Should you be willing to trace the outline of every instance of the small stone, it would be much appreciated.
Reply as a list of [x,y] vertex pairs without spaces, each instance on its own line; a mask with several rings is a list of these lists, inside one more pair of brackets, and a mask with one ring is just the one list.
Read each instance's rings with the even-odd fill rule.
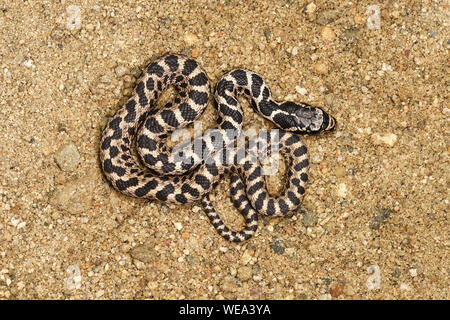
[[298,93],[303,95],[307,95],[307,93],[308,93],[306,89],[299,86],[296,86],[295,88]]
[[242,281],[246,281],[250,279],[251,279],[252,275],[252,270],[250,267],[246,266],[242,266],[237,270],[238,278]]
[[306,12],[309,14],[313,13],[313,11],[314,13],[317,7],[312,1],[311,3],[309,3],[306,7]]
[[336,194],[340,197],[345,198],[347,195],[347,187],[345,183],[341,183],[337,185]]
[[242,264],[246,265],[251,259],[254,254],[254,251],[250,249],[246,249],[242,255],[240,260]]
[[317,224],[318,220],[318,218],[315,214],[315,213],[307,211],[307,212],[304,213],[302,220],[302,222],[305,227],[311,227]]
[[173,222],[174,225],[177,230],[180,231],[183,227],[181,223],[177,222]]
[[332,9],[330,10],[325,10],[321,12],[317,15],[317,23],[322,24],[320,25],[325,25],[329,24],[338,19],[341,13],[341,10],[337,9]]
[[192,212],[197,213],[201,210],[201,207],[197,206],[193,206],[195,207],[192,207]]
[[411,277],[416,277],[417,275],[417,269],[414,268],[409,270]]
[[333,289],[332,289],[330,293],[332,297],[336,298],[340,296],[343,292],[344,290],[344,286],[341,284],[340,284],[337,286]]
[[321,30],[321,36],[324,41],[331,41],[335,38],[335,34],[331,27],[327,26],[324,26]]
[[222,280],[221,285],[222,289],[226,292],[232,292],[236,291],[236,281],[233,277],[229,276],[227,276]]
[[143,244],[145,245],[140,245],[133,248],[129,253],[132,258],[140,261],[146,263],[150,263],[154,262],[158,260],[157,253],[153,247]]
[[360,33],[360,29],[356,28],[350,28],[343,31],[342,30],[341,37],[342,37],[348,40],[352,40],[356,38],[359,34]]
[[271,42],[270,41],[271,34],[270,29],[265,29],[264,32],[263,32],[267,42]]
[[344,167],[340,166],[335,169],[335,173],[336,177],[340,178],[345,176],[346,174],[346,169]]
[[278,237],[274,237],[273,240],[272,244],[270,246],[274,252],[280,255],[281,255],[285,252],[285,248],[282,246],[280,242],[277,238]]
[[104,290],[100,290],[96,292],[96,297],[99,298],[103,296],[104,294]]
[[391,148],[396,143],[397,139],[397,135],[393,134],[395,133],[390,133],[381,135],[377,133],[376,133],[372,135],[373,142],[377,145],[384,144],[389,145]]
[[166,204],[162,203],[161,206],[161,213],[166,214],[168,214],[170,211],[170,209]]
[[184,240],[188,240],[190,236],[191,235],[187,232],[183,232],[181,235],[182,239]]
[[124,66],[120,65],[118,66],[117,66],[114,70],[117,76],[117,77],[121,77],[125,75],[127,71],[127,70]]
[[29,59],[24,61],[24,66],[30,68],[34,67],[34,63],[33,60]]
[[329,70],[327,64],[319,62],[313,65],[313,71],[318,74],[327,74]]
[[94,178],[97,174],[94,169],[85,176],[75,180],[72,180],[62,185],[57,185],[54,191],[49,194],[49,203],[61,210],[54,210],[53,213],[57,215],[62,210],[74,214],[82,214],[87,212],[91,207],[94,191],[97,186]]
[[81,8],[75,5],[70,5],[66,8],[67,18],[66,25],[67,29],[71,30],[71,31],[75,30],[79,30],[81,27]]
[[355,293],[354,289],[349,285],[347,284],[344,286],[343,293],[348,296],[353,296]]
[[192,33],[188,33],[184,36],[184,40],[188,45],[192,45],[193,44],[198,40],[198,36]]
[[192,58],[196,58],[198,57],[200,53],[199,49],[195,48],[194,49],[193,48],[191,52],[191,56]]
[[331,300],[332,298],[330,294],[328,292],[327,294],[323,294],[318,297],[319,300]]
[[75,145],[71,142],[61,147],[56,153],[54,158],[55,158],[56,163],[60,169],[66,172],[71,172],[76,169],[81,160],[81,158]]
[[362,16],[360,15],[355,15],[354,18],[354,23],[356,24],[360,24],[363,20]]

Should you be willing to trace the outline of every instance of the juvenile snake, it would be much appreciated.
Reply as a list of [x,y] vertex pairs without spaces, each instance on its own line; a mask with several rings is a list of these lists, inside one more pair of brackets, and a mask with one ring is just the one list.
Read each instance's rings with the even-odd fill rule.
[[[307,150],[297,134],[305,134],[331,130],[335,127],[335,119],[322,110],[303,103],[277,102],[272,99],[270,91],[264,80],[257,73],[242,69],[235,69],[225,74],[217,83],[214,90],[215,105],[218,115],[216,127],[189,143],[170,150],[166,146],[167,137],[176,129],[185,127],[199,118],[205,109],[209,100],[210,86],[206,73],[196,61],[180,55],[166,55],[148,65],[136,86],[132,96],[109,121],[103,132],[100,147],[100,159],[103,172],[114,188],[127,195],[140,198],[159,200],[163,202],[181,204],[201,200],[205,212],[220,235],[229,241],[239,242],[250,238],[257,230],[258,214],[272,216],[282,216],[295,209],[300,205],[308,178],[307,171],[309,164]],[[241,136],[243,124],[243,110],[237,98],[241,94],[250,100],[253,110],[279,127],[277,141],[272,143],[273,133],[257,140],[257,146],[264,146],[263,151],[275,146],[288,161],[286,185],[281,195],[272,196],[268,193],[261,165],[254,150],[232,152],[237,138]],[[230,174],[230,193],[235,206],[245,218],[245,227],[240,231],[231,231],[223,222],[215,210],[209,195],[225,172]],[[161,108],[155,108],[156,102],[164,90],[171,85],[176,89],[177,95],[172,102]],[[146,168],[139,164],[132,156],[131,149],[134,140],[140,157]],[[231,161],[223,161],[225,154],[232,154]]]

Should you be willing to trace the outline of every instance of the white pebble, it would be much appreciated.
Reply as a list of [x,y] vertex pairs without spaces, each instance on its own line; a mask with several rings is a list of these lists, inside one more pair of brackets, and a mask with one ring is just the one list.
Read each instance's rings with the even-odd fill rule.
[[307,95],[307,93],[308,93],[306,89],[299,86],[296,86],[295,88],[297,92],[298,93],[303,95]]
[[412,277],[416,277],[417,275],[417,269],[413,269],[415,268],[409,270],[410,274]]
[[175,228],[179,231],[183,228],[182,224],[178,222],[174,222],[173,225],[174,223]]
[[24,61],[24,66],[28,68],[33,68],[34,66],[33,60],[29,59]]

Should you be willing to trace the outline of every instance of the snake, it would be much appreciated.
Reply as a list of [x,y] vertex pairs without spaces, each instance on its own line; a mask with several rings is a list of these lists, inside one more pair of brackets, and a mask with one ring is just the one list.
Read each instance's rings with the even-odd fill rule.
[[[213,226],[222,237],[233,242],[246,241],[254,235],[258,226],[258,215],[274,217],[284,216],[300,207],[308,179],[309,159],[307,149],[300,138],[301,134],[313,134],[334,129],[337,121],[322,109],[305,103],[275,101],[267,84],[258,73],[245,69],[234,69],[223,75],[215,85],[213,104],[217,114],[216,126],[197,136],[172,148],[168,147],[167,140],[171,134],[195,122],[202,115],[210,100],[210,81],[205,71],[196,60],[180,54],[167,54],[149,63],[138,80],[131,96],[109,120],[102,132],[99,155],[102,171],[112,186],[120,192],[132,197],[177,204],[183,204],[199,201]],[[231,178],[229,191],[233,204],[244,218],[245,222],[241,230],[235,231],[226,226],[216,209],[210,195],[221,179],[226,173]],[[257,155],[265,153],[270,154],[272,148],[285,157],[287,163],[286,184],[279,195],[270,195],[266,185],[264,169]],[[239,101],[240,96],[248,99],[255,112],[275,125],[276,129],[242,144],[239,149],[237,141],[242,141],[244,116],[243,109]],[[175,90],[175,97],[163,106],[158,106],[157,102],[161,95],[171,85]]]

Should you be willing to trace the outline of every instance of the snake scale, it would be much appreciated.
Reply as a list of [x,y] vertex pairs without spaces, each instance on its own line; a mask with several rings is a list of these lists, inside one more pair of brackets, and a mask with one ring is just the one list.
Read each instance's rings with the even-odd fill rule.
[[[185,56],[172,54],[164,56],[148,65],[136,85],[133,94],[109,121],[103,132],[100,145],[100,159],[103,172],[113,187],[125,194],[133,197],[158,200],[169,203],[182,204],[200,200],[205,212],[220,235],[229,241],[238,242],[249,239],[256,231],[258,223],[258,213],[269,216],[282,216],[298,207],[303,197],[308,176],[307,171],[309,163],[307,150],[297,134],[310,134],[334,129],[336,121],[323,110],[304,103],[277,102],[272,99],[270,90],[263,78],[255,72],[243,69],[235,69],[225,74],[217,83],[214,89],[215,106],[218,116],[216,126],[191,142],[185,143],[170,150],[166,145],[169,135],[177,129],[185,127],[199,118],[208,104],[210,93],[210,83],[205,71],[196,61]],[[243,132],[243,111],[238,99],[240,95],[247,98],[256,112],[282,130],[272,130],[277,133],[275,139],[272,131],[264,137],[258,137],[252,147],[246,152],[238,148],[234,153],[234,145]],[[230,192],[234,205],[245,218],[245,225],[241,231],[232,231],[225,225],[213,206],[209,195],[224,174],[230,174]],[[270,153],[269,148],[274,147],[284,156],[288,164],[286,184],[280,195],[272,196],[268,193],[261,163],[256,159],[259,152],[253,146],[263,146],[262,151]],[[156,103],[161,94],[171,84],[177,92],[175,99],[161,108],[156,108]],[[132,156],[131,149],[135,144],[143,166]]]

